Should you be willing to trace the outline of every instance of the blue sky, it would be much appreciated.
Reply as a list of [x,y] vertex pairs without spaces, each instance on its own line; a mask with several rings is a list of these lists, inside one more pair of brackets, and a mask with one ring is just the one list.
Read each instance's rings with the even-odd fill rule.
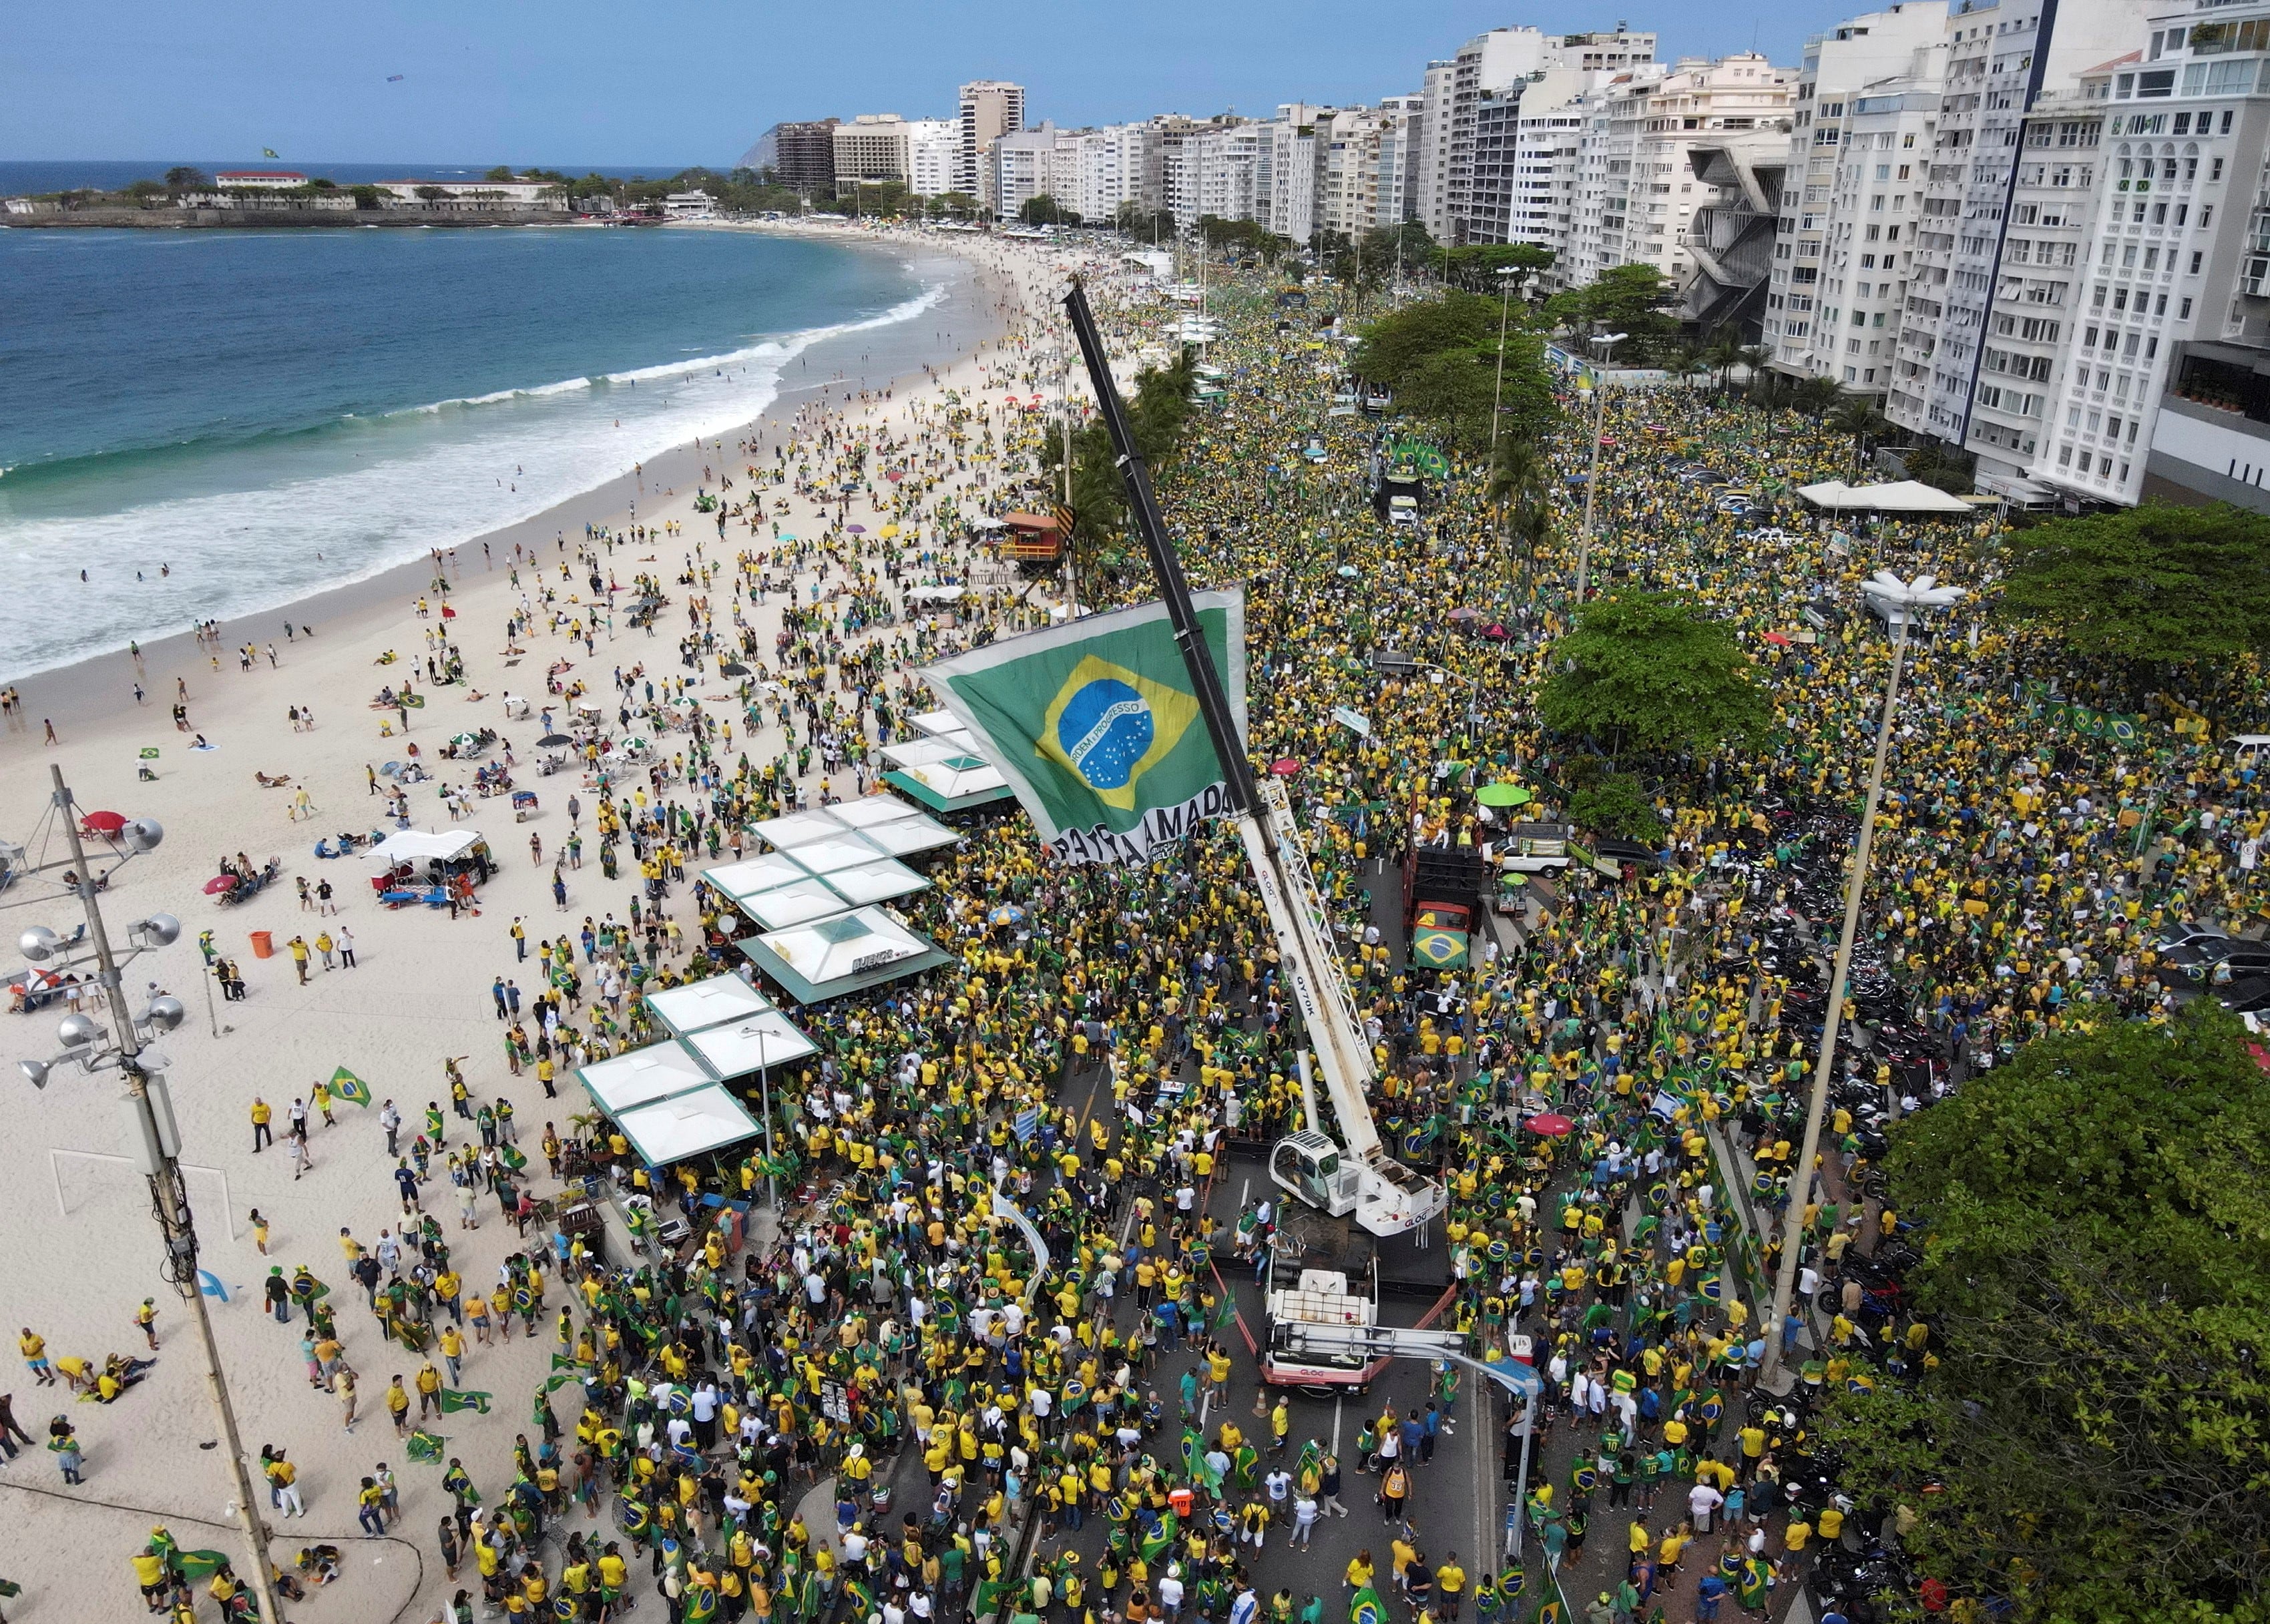
[[340,7],[234,0],[193,6],[117,0],[100,5],[17,4],[0,26],[0,159],[223,159],[274,149],[287,160],[596,164],[731,162],[775,120],[875,111],[944,115],[962,79],[1000,77],[1028,85],[1028,117],[1072,124],[1115,122],[1161,112],[1264,114],[1282,100],[1349,103],[1419,88],[1423,63],[1486,27],[1518,24],[1564,32],[1628,22],[1658,31],[1665,56],[1757,48],[1793,66],[1803,37],[1867,6],[1821,0],[1759,0],[1747,6],[1632,6],[1571,0],[1546,11],[1458,0],[1124,0],[1120,4],[982,0],[814,4],[657,0],[633,6],[581,0],[376,0]]

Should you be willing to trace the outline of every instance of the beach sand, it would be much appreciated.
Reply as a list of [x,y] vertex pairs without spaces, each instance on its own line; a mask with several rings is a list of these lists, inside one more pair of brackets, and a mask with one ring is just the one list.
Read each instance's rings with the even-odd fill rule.
[[[497,727],[514,744],[542,810],[522,827],[501,798],[476,802],[473,818],[502,865],[473,918],[376,906],[361,858],[315,861],[315,838],[377,822],[364,768],[404,755],[368,703],[382,684],[412,672],[427,648],[412,604],[431,570],[422,562],[221,631],[219,672],[184,636],[145,649],[147,705],[137,709],[123,654],[23,682],[25,723],[0,736],[0,832],[41,858],[63,856],[47,768],[62,766],[80,806],[159,819],[167,841],[119,871],[104,901],[111,933],[157,909],[183,921],[182,939],[127,967],[124,984],[137,1008],[153,982],[189,1004],[189,1021],[162,1042],[207,1266],[235,1298],[211,1305],[249,1455],[275,1442],[298,1462],[309,1517],[275,1524],[280,1561],[321,1537],[346,1549],[346,1582],[291,1609],[296,1620],[426,1620],[445,1596],[434,1528],[448,1506],[437,1466],[409,1463],[382,1410],[389,1378],[416,1375],[418,1358],[381,1343],[338,1245],[343,1225],[367,1246],[401,1218],[375,1110],[339,1105],[335,1126],[312,1129],[313,1172],[296,1183],[281,1142],[291,1101],[345,1064],[403,1111],[406,1146],[429,1101],[447,1101],[441,1061],[458,1055],[477,1099],[510,1098],[534,1175],[543,1130],[587,1106],[571,1079],[549,1101],[532,1075],[508,1076],[491,978],[516,971],[508,926],[523,916],[531,942],[627,906],[634,886],[602,880],[583,791],[590,860],[569,876],[569,909],[554,911],[549,860],[570,831],[565,805],[577,777],[534,775],[536,722],[506,720],[503,693],[544,698],[545,667],[563,656],[598,686],[617,665],[676,676],[686,589],[676,586],[653,638],[619,625],[591,657],[539,630],[516,666],[502,655],[514,542],[556,559],[555,530],[580,543],[582,524],[679,519],[685,536],[613,552],[615,575],[627,582],[642,555],[670,582],[697,539],[717,561],[770,541],[692,512],[702,454],[688,448],[648,464],[644,493],[619,481],[511,531],[457,548],[451,601],[470,684],[433,691],[408,735],[441,780],[470,778],[434,752],[461,728]],[[151,1378],[112,1407],[68,1402],[63,1389],[0,1381],[27,1431],[67,1413],[85,1441],[85,1487],[66,1489],[43,1449],[0,1469],[11,1515],[0,1536],[0,1576],[24,1584],[27,1616],[137,1616],[128,1559],[154,1522],[169,1521],[184,1545],[242,1555],[224,1467],[189,1310],[160,1281],[146,1190],[128,1162],[117,1074],[58,1071],[38,1093],[10,1066],[0,1086],[19,1174],[0,1214],[0,1298],[59,1355],[140,1351],[131,1316],[145,1295],[158,1298],[162,1348]],[[999,404],[1030,340],[998,337],[1005,326],[1063,333],[1054,303],[1072,261],[1054,250],[980,238],[947,244],[983,262],[950,316],[916,318],[987,340],[928,382],[909,353],[887,400],[848,408],[852,420],[900,425],[947,387]],[[548,1325],[539,1338],[470,1350],[463,1384],[497,1395],[492,1416],[459,1413],[433,1424],[493,1504],[553,1346]],[[346,1436],[335,1399],[308,1389],[294,1327],[268,1319],[258,1298],[270,1264],[308,1264],[332,1287],[349,1361],[360,1374],[362,1420]],[[819,347],[752,434],[768,444],[825,378],[839,410],[870,333]],[[441,1217],[469,1289],[489,1287],[516,1238],[488,1199],[480,1232],[461,1235],[445,1176],[424,1198]],[[402,1483],[401,1544],[356,1539],[353,1487],[380,1460]],[[224,908],[201,892],[223,854],[281,856],[287,878],[241,907]],[[328,924],[352,929],[360,968],[295,974],[283,944]],[[78,902],[38,876],[9,889],[11,927],[74,927]],[[210,1004],[196,940],[207,929],[250,983],[246,1001]],[[54,1053],[58,1007],[0,1027],[8,1060]],[[318,808],[311,821],[286,821],[292,790],[256,788],[255,771],[290,775]],[[278,1146],[252,1154],[248,1113],[256,1093],[276,1109]],[[194,753],[167,716],[178,678],[187,682],[191,724],[218,748]],[[337,920],[301,912],[292,876],[338,887]],[[417,827],[450,827],[431,782],[412,791]],[[272,1223],[271,1258],[256,1254],[248,1216],[256,1207]],[[777,729],[746,740],[738,721],[732,753],[776,753]],[[278,652],[241,672],[231,650],[249,638]],[[823,527],[800,500],[781,527],[810,538]],[[777,595],[748,616],[764,640],[778,627]],[[742,482],[731,434],[707,456]],[[137,751],[158,746],[156,782],[137,782]],[[668,907],[691,927],[689,887],[678,886]],[[252,931],[272,932],[277,956],[255,959]],[[312,706],[315,729],[295,732],[286,712]],[[874,531],[884,520],[858,502],[849,516]],[[61,745],[42,745],[41,717],[56,719]],[[452,1116],[450,1144],[477,1136]],[[283,641],[286,619],[315,635]],[[707,661],[705,693],[725,686]]]

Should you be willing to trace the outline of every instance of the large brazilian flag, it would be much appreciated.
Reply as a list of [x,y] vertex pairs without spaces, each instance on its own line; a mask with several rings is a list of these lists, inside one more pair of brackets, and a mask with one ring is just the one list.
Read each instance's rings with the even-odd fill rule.
[[1410,938],[1410,955],[1413,967],[1444,970],[1464,967],[1469,959],[1469,940],[1463,916],[1422,907],[1415,915]]
[[[930,667],[923,674],[946,709],[969,728],[986,760],[1001,773],[1059,861],[1143,863],[1229,808],[1224,770],[1212,744],[1164,604],[1155,602],[983,646]],[[1242,590],[1194,594],[1199,624],[1242,737],[1245,720],[1245,647]]]

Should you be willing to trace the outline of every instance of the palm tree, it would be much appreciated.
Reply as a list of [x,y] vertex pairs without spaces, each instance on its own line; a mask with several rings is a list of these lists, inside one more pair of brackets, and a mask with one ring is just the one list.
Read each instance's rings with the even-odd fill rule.
[[1519,538],[1533,545],[1544,535],[1550,520],[1545,498],[1550,474],[1550,463],[1534,441],[1508,438],[1499,443],[1487,489],[1487,500],[1500,508],[1502,530],[1510,538]]
[[1741,361],[1743,350],[1740,331],[1732,323],[1720,324],[1710,335],[1702,359],[1714,370],[1717,388],[1723,391],[1732,367]]
[[1863,464],[1866,455],[1866,442],[1879,436],[1890,426],[1879,411],[1874,397],[1856,394],[1843,394],[1827,415],[1827,426],[1836,433],[1850,435],[1854,441],[1856,473]]
[[1792,392],[1792,404],[1817,419],[1825,418],[1843,398],[1843,390],[1834,379],[1816,376],[1803,380]]

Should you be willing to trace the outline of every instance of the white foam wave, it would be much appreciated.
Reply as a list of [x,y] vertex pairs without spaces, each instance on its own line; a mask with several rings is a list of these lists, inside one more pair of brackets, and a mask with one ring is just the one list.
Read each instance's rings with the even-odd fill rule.
[[[435,548],[456,546],[535,515],[696,439],[716,438],[757,418],[778,397],[783,368],[824,339],[906,322],[935,307],[948,291],[941,281],[871,317],[819,327],[731,352],[395,412],[391,429],[363,420],[375,441],[352,436],[309,463],[311,472],[256,489],[187,494],[99,515],[11,522],[4,531],[12,589],[0,602],[0,680],[11,679],[184,628],[197,617],[238,618],[272,610],[321,590],[373,577]],[[92,560],[89,582],[76,575]]]

